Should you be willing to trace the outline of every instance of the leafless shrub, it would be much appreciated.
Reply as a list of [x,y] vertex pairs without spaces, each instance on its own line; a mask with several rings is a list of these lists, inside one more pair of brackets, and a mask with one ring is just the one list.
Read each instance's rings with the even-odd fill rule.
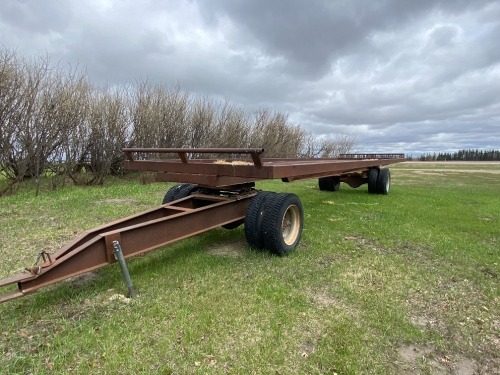
[[[29,61],[19,58],[12,52],[0,47],[0,171],[6,186],[0,188],[0,194],[12,188],[24,178],[32,178],[39,183],[41,175],[51,175],[54,189],[68,177],[76,184],[102,184],[108,174],[122,173],[123,147],[149,147],[154,148],[185,147],[198,148],[217,147],[243,148],[250,147],[264,148],[266,157],[294,158],[301,157],[334,157],[352,151],[354,138],[346,136],[316,138],[299,126],[291,123],[285,113],[261,109],[250,115],[242,108],[228,101],[220,102],[203,95],[191,96],[177,87],[172,88],[143,81],[131,87],[114,88],[96,87],[89,82],[87,76],[76,69],[70,72],[64,71],[53,65],[47,57]],[[174,155],[160,154],[156,157],[178,157]],[[208,157],[200,154],[191,157]]]
[[244,148],[248,146],[251,127],[251,125],[242,107],[238,107],[227,100],[219,107],[214,126],[212,127],[208,142],[210,147],[221,148],[227,147],[236,148]]
[[319,137],[315,137],[311,134],[308,134],[303,142],[302,157],[317,158],[336,158],[341,154],[352,153],[355,143],[355,136],[340,135]]
[[[201,148],[209,146],[211,135],[215,134],[216,126],[217,109],[215,102],[206,96],[197,96],[190,102],[188,121],[189,147],[196,148]],[[193,155],[195,158],[201,155]]]
[[337,157],[341,154],[349,153],[353,152],[353,148],[355,144],[355,137],[346,135],[338,135],[331,137],[319,138],[318,143],[319,141],[321,152],[320,157],[325,158],[333,158]]
[[298,126],[289,124],[287,115],[280,112],[272,112],[268,109],[262,109],[254,112],[254,122],[251,130],[250,139],[250,147],[260,147],[264,148],[266,157],[295,158],[299,157],[302,144],[306,136],[306,132]]
[[[62,165],[62,172],[78,185],[80,182],[76,175],[83,171],[87,163],[90,145],[90,138],[89,115],[92,102],[93,89],[84,78],[74,83],[73,87],[68,87],[69,92],[67,94],[65,104],[65,113],[61,114],[60,121],[69,124],[65,129],[63,142],[59,156],[57,166]],[[56,172],[60,172],[59,168]]]
[[131,134],[130,145],[134,147],[159,147],[163,148],[187,146],[189,129],[187,121],[188,115],[189,96],[178,88],[169,89],[161,85],[152,85],[147,82],[141,82],[133,88],[132,100],[129,104],[131,108]]
[[71,140],[67,145],[73,146],[71,158],[73,161],[68,169],[68,174],[73,181],[78,184],[103,184],[106,177],[111,174],[121,173],[121,165],[123,158],[122,148],[126,146],[129,124],[129,116],[128,107],[123,95],[120,91],[101,90],[101,92],[94,92],[89,98],[86,118],[70,135]]
[[17,120],[20,115],[20,100],[21,86],[24,80],[22,75],[18,68],[18,63],[14,54],[4,49],[0,49],[0,172],[7,178],[5,186],[1,186],[0,195],[12,189],[19,180],[15,172],[11,167],[11,149],[17,141],[15,137]]
[[33,177],[39,181],[39,177],[44,170],[48,159],[60,143],[60,131],[54,127],[52,119],[53,104],[50,98],[50,65],[48,59],[41,58],[31,63],[6,56],[4,52],[2,82],[2,97],[1,120],[4,130],[1,136],[6,146],[1,153],[1,162],[3,173],[14,183],[20,181],[27,177]]

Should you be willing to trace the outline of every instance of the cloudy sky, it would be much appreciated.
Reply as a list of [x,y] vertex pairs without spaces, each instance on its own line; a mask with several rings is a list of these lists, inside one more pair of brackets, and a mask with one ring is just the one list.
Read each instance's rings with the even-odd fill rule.
[[25,57],[46,55],[63,66],[84,67],[92,81],[118,85],[143,79],[179,86],[188,92],[205,94],[240,104],[250,111],[263,107],[285,111],[291,120],[319,136],[342,134],[356,136],[356,151],[418,153],[473,148],[487,149],[500,148],[500,0],[189,0],[0,0],[0,44]]

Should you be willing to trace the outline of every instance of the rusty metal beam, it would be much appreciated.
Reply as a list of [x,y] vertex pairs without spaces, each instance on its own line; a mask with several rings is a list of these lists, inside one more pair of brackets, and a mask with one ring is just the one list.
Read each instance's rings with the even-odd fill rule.
[[156,181],[172,182],[176,182],[196,184],[202,187],[222,188],[227,187],[231,187],[237,185],[245,184],[257,180],[257,179],[237,177],[222,176],[206,174],[189,174],[161,172],[157,172],[156,177]]
[[188,154],[250,154],[255,166],[262,166],[260,155],[265,152],[263,148],[125,148],[123,150],[129,161],[134,161],[133,154],[136,153],[147,153],[164,154],[166,153],[177,154],[181,160],[181,162],[185,164],[189,162]]
[[251,191],[233,196],[213,196],[196,194],[173,202],[164,206],[99,227],[84,233],[50,256],[51,261],[46,261],[38,267],[36,274],[29,272],[22,273],[0,281],[0,287],[17,284],[17,290],[13,292],[0,297],[0,303],[34,292],[40,288],[77,275],[82,274],[115,262],[113,242],[117,240],[121,244],[125,258],[137,255],[167,244],[243,219],[250,200],[257,192]]
[[[219,184],[230,185],[234,182],[218,182],[223,177],[240,178],[249,181],[268,179],[287,179],[288,181],[325,176],[334,176],[375,167],[379,168],[385,165],[401,162],[401,159],[371,159],[367,160],[359,159],[306,159],[298,160],[262,159],[262,166],[231,164],[220,164],[204,160],[200,162],[193,160],[188,163],[183,163],[178,160],[146,160],[124,161],[124,168],[133,170],[146,171],[153,171],[164,175],[159,179],[175,182],[190,182],[202,185],[215,187]],[[172,177],[171,181],[167,177]]]

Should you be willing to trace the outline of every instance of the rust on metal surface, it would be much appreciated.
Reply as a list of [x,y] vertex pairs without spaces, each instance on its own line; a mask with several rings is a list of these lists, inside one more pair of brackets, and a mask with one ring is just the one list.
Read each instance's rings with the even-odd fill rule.
[[114,241],[119,241],[123,249],[123,253],[125,258],[137,255],[167,244],[243,219],[250,199],[255,195],[256,191],[250,191],[236,196],[208,196],[201,194],[195,194],[160,207],[137,214],[85,232],[50,256],[53,263],[37,266],[38,272],[25,272],[0,281],[0,287],[11,285],[17,285],[16,291],[0,297],[0,303],[35,292],[39,288],[79,275],[115,262],[112,254]]
[[232,154],[230,155],[239,154],[250,154],[255,165],[257,166],[261,165],[260,156],[265,150],[261,148],[126,148],[122,150],[126,155],[128,160],[133,161],[133,153],[138,153],[173,154],[177,154],[183,163],[188,163],[187,154]]
[[222,153],[231,154],[251,154],[254,165],[236,164],[226,163],[222,164],[213,159],[190,159],[188,163],[174,159],[154,159],[138,160],[130,156],[124,163],[125,169],[156,172],[158,181],[181,182],[192,183],[211,188],[230,187],[248,181],[255,181],[267,179],[281,179],[285,182],[290,182],[298,180],[331,176],[341,176],[346,179],[349,174],[355,174],[373,168],[400,162],[404,160],[404,154],[354,154],[344,155],[340,158],[292,159],[270,159],[261,158],[264,149],[156,149],[137,148],[124,150],[127,154],[140,153],[176,153],[182,150],[188,152],[201,154],[205,153],[212,154]]

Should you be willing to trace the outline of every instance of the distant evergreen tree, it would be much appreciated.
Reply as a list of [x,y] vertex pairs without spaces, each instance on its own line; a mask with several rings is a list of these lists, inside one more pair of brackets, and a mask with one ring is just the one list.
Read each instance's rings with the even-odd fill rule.
[[416,159],[422,161],[500,161],[500,150],[481,150],[464,149],[451,153],[428,153],[422,154]]

